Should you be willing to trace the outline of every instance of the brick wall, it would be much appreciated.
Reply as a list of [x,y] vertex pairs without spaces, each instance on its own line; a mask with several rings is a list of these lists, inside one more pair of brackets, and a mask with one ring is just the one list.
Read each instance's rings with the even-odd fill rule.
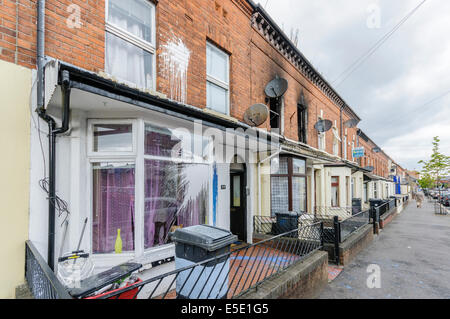
[[[95,72],[103,70],[104,66],[104,26],[105,4],[104,0],[46,0],[46,42],[45,49],[47,55]],[[36,62],[36,0],[1,0],[0,5],[0,59],[15,63],[28,68],[35,68]],[[66,10],[71,3],[80,6],[81,28],[70,28],[66,22],[72,12]]]
[[[158,0],[156,4],[157,91],[170,95],[170,79],[161,67],[161,48],[170,41],[181,40],[191,53],[187,75],[187,86],[186,103],[201,108],[206,107],[206,42],[210,41],[230,54],[230,104],[231,116],[241,120],[247,108],[256,103],[267,103],[264,88],[276,75],[288,80],[289,88],[284,97],[284,131],[287,138],[298,141],[297,105],[302,91],[308,104],[308,145],[318,148],[318,136],[314,126],[322,110],[323,118],[336,122],[339,133],[346,128],[340,128],[340,109],[259,33],[251,24],[252,9],[245,0]],[[46,55],[94,72],[104,71],[105,62],[105,12],[106,0],[46,0]],[[36,60],[36,10],[37,0],[0,0],[0,59],[15,63],[30,68],[35,68]],[[69,5],[79,5],[81,28],[72,28],[66,23],[72,12],[68,11]],[[326,134],[326,152],[333,154],[333,132],[329,130]],[[347,143],[351,143],[356,135],[356,128],[347,128]],[[346,145],[347,158],[351,160],[351,146]],[[344,113],[343,121],[351,119],[351,115]],[[269,129],[269,121],[261,127]],[[369,157],[378,158],[376,154],[370,154]]]
[[360,138],[360,146],[364,147],[366,156],[361,160],[361,167],[371,166],[375,167],[373,173],[379,176],[383,177],[388,178],[390,173],[389,162],[389,157],[382,152],[377,153],[373,152],[373,149],[378,146],[370,140],[367,143],[364,139]]

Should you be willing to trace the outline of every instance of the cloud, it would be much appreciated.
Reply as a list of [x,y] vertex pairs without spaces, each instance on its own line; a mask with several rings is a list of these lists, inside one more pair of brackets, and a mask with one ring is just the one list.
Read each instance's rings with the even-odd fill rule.
[[422,167],[418,163],[419,160],[428,160],[432,153],[432,141],[435,136],[439,136],[441,140],[440,145],[440,151],[445,154],[450,154],[450,145],[449,126],[441,123],[438,123],[420,127],[404,134],[395,136],[389,139],[384,143],[383,148],[393,158],[402,165],[406,165],[411,169],[419,169]]

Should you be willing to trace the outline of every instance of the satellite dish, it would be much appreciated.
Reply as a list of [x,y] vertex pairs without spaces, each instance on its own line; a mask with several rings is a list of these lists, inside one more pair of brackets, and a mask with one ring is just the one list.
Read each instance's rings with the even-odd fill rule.
[[267,106],[263,104],[256,104],[248,108],[244,114],[244,122],[253,127],[257,127],[263,124],[268,118],[269,114],[269,110]]
[[367,166],[369,167],[365,167],[364,169],[370,171],[371,173],[374,169],[374,167],[373,166]]
[[333,124],[332,123],[330,120],[320,120],[315,124],[314,128],[319,132],[322,133],[326,132],[330,130]]
[[381,148],[377,147],[376,147],[371,150],[375,153],[380,153],[381,152]]
[[358,120],[354,119],[351,119],[347,121],[344,124],[346,127],[351,128],[357,127],[358,124]]
[[287,80],[282,78],[276,77],[275,79],[270,82],[269,83],[266,87],[265,89],[265,93],[268,97],[273,98],[278,98],[284,95],[288,88],[288,82]]

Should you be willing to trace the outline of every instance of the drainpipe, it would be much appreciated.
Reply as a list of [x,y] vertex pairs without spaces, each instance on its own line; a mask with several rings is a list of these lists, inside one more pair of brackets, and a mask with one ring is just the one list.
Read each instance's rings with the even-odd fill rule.
[[45,0],[39,0],[37,8],[37,99],[37,112],[40,118],[47,122],[49,130],[48,139],[49,137],[49,180],[48,199],[49,203],[48,208],[49,215],[48,224],[48,252],[47,261],[50,268],[54,271],[55,246],[56,187],[56,138],[58,134],[63,134],[69,130],[70,112],[70,96],[71,88],[69,74],[66,70],[62,71],[61,76],[62,103],[63,107],[62,124],[58,129],[56,126],[56,121],[46,113],[44,99],[44,85],[45,51]]
[[44,92],[43,94],[44,86],[44,70],[45,48],[45,6],[46,0],[38,0],[37,9],[37,105],[38,109],[44,109]]
[[38,109],[37,112],[42,119],[47,122],[49,129],[49,136],[48,134],[49,142],[49,177],[48,175],[49,183],[48,196],[49,204],[48,208],[49,212],[48,229],[48,264],[51,269],[54,270],[55,233],[56,200],[56,138],[58,134],[64,134],[69,130],[70,112],[70,96],[71,90],[69,77],[69,73],[66,70],[62,72],[62,100],[63,110],[62,123],[61,127],[57,128],[55,120],[46,113],[45,109]]

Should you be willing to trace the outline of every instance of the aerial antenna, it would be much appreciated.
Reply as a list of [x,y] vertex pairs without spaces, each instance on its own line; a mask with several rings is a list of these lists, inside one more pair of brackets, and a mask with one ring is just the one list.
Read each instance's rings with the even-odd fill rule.
[[320,120],[315,124],[314,128],[320,133],[323,133],[329,131],[333,125],[331,121],[329,120]]
[[269,116],[269,111],[268,107],[264,104],[256,104],[248,108],[244,114],[244,122],[253,127],[257,127],[265,123]]
[[344,124],[345,126],[349,128],[353,128],[357,127],[357,126],[359,122],[357,119],[351,119],[347,121]]
[[284,95],[288,88],[288,82],[286,79],[280,78],[278,76],[268,84],[265,89],[265,94],[270,98],[279,98]]

